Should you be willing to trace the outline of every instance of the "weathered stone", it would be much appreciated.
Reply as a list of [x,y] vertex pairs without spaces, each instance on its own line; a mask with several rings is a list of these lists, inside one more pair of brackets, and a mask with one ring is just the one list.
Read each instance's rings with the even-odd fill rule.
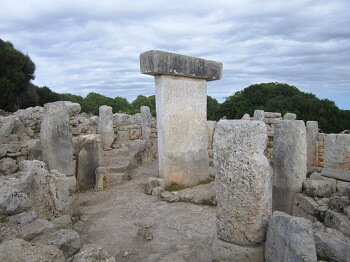
[[350,135],[346,134],[327,134],[325,139],[325,143],[324,148],[325,148],[324,157],[324,168],[322,172],[323,175],[343,180],[350,182]]
[[255,246],[244,246],[238,245],[224,241],[219,239],[215,239],[213,244],[212,253],[212,260],[210,261],[217,262],[229,262],[233,261],[246,262],[264,262],[264,245],[262,244]]
[[334,193],[335,193],[334,187],[334,183],[330,181],[324,180],[320,180],[304,179],[303,184],[304,192],[308,195],[312,197],[329,197]]
[[11,133],[15,125],[15,121],[13,117],[12,116],[6,117],[0,116],[0,140],[1,140],[6,137],[8,137]]
[[0,150],[0,159],[6,156],[7,152],[7,151],[5,147],[1,147]]
[[315,172],[311,174],[310,177],[311,180],[324,180],[329,181],[332,185],[333,190],[331,191],[336,192],[337,188],[337,180],[322,175],[319,173]]
[[100,106],[99,111],[99,113],[98,132],[101,136],[102,146],[104,148],[110,148],[114,140],[113,119],[112,107],[103,105],[105,106]]
[[11,240],[16,238],[19,237],[19,229],[17,225],[1,223],[0,221],[0,244],[5,241]]
[[14,215],[6,217],[4,220],[5,221],[9,223],[22,226],[27,224],[33,221],[38,217],[37,213],[33,210],[29,210],[29,211],[24,212]]
[[308,214],[312,215],[316,215],[317,213],[316,209],[319,205],[314,199],[303,194],[296,194],[295,198],[294,199],[293,212],[293,216],[299,216],[297,212],[295,212],[297,207],[299,207]]
[[308,166],[317,166],[318,158],[318,142],[317,138],[318,134],[318,122],[316,121],[308,121],[306,124],[306,129],[307,149],[307,162]]
[[56,247],[51,245],[33,244],[21,239],[14,239],[9,241],[6,241],[0,245],[0,261],[5,262],[23,262],[21,261],[30,262],[36,262],[40,261],[44,262],[64,262],[65,260],[64,256],[61,250]]
[[296,193],[301,193],[303,180],[306,178],[307,169],[306,142],[306,131],[304,122],[301,120],[284,120],[280,121],[277,121],[275,125],[274,148],[274,171],[273,194],[273,210],[283,211],[289,214],[292,214],[293,201]]
[[96,181],[95,186],[95,190],[98,191],[103,190],[104,186],[104,180],[106,173],[106,168],[104,167],[98,167],[95,171]]
[[83,246],[77,254],[71,258],[66,261],[71,262],[114,262],[116,261],[114,257],[110,255],[100,246],[93,244],[88,244]]
[[292,113],[287,113],[283,116],[283,120],[296,120],[296,114]]
[[160,196],[165,190],[164,187],[159,186],[152,189],[152,195],[156,196]]
[[308,261],[313,262],[317,261],[315,245],[313,236],[312,225],[310,221],[304,218],[294,217],[279,211],[275,211],[270,219],[266,237],[265,252],[265,259],[270,262],[291,261]]
[[214,121],[207,121],[207,126],[208,142],[208,149],[212,149],[213,147],[213,143],[214,133],[216,125],[216,122]]
[[42,156],[41,144],[39,139],[32,139],[24,142],[24,146],[28,149],[28,160],[41,160],[43,159]]
[[2,158],[4,159],[0,159],[0,174],[3,174],[7,175],[9,174],[14,173],[18,170],[18,166],[16,162],[16,161],[11,158]]
[[5,184],[5,185],[1,186],[0,189],[0,214],[4,214],[8,215],[21,213],[21,212],[29,210],[32,206],[32,203],[28,196],[28,195],[9,186]]
[[157,187],[160,186],[164,188],[165,187],[165,183],[164,179],[152,177],[149,177],[144,185],[144,193],[150,195],[152,194],[152,190]]
[[130,129],[130,139],[133,140],[139,139],[141,137],[141,133],[139,128],[134,128]]
[[51,221],[53,224],[55,229],[72,229],[72,221],[70,215],[66,214],[65,215],[55,218]]
[[30,241],[38,236],[47,232],[54,228],[53,224],[50,222],[46,220],[42,219],[37,219],[33,221],[32,222],[25,225],[21,226],[20,231],[23,239]]
[[141,106],[140,111],[141,109],[141,123],[142,135],[142,139],[150,139],[151,135],[151,117],[150,108],[147,106]]
[[350,237],[350,222],[349,218],[345,215],[339,213],[332,210],[327,210],[326,213],[324,222],[325,226],[338,230],[343,234],[348,237]]
[[267,118],[279,118],[281,117],[281,113],[275,112],[264,112],[264,117]]
[[155,50],[151,50],[143,53],[140,56],[140,67],[141,73],[151,75],[171,75],[183,77],[197,78],[204,79],[208,81],[213,80],[217,80],[221,79],[222,75],[222,63],[217,62],[209,60],[205,60],[200,58],[191,57],[178,54]]
[[3,186],[7,186],[20,192],[22,192],[26,194],[28,193],[33,181],[34,177],[33,173],[27,172],[20,172],[1,177],[0,178],[0,187]]
[[283,120],[280,118],[264,118],[262,121],[266,124],[272,125],[275,124],[276,121],[279,120]]
[[[348,182],[346,182],[338,180],[336,184],[336,188],[338,193],[346,195],[346,188],[349,187],[350,187],[350,183]],[[330,177],[329,179],[331,179]]]
[[242,117],[242,120],[250,120],[250,115],[246,113],[246,115],[245,113]]
[[130,140],[130,135],[128,131],[118,131],[117,134],[117,140],[120,141],[126,141]]
[[207,150],[208,142],[208,138],[206,124],[206,114],[207,92],[206,83],[204,79],[198,79],[175,76],[161,75],[156,77],[156,100],[158,136],[159,172],[161,178],[164,178],[167,186],[174,184],[185,186],[193,186],[198,184],[209,177],[209,162]]
[[264,111],[262,110],[255,110],[254,112],[253,119],[259,121],[263,121],[264,117]]
[[241,245],[252,245],[262,243],[264,240],[268,221],[271,214],[271,180],[272,172],[267,159],[263,154],[266,146],[267,137],[265,124],[259,121],[229,120],[220,120],[217,125],[214,136],[214,151],[215,153],[214,164],[216,175],[215,184],[215,188],[217,196],[217,221],[218,237],[223,240]]
[[47,165],[49,170],[56,170],[66,175],[74,175],[73,156],[73,149],[70,128],[68,110],[63,102],[46,103],[44,106],[43,118],[41,126],[40,137],[42,149],[43,159]]
[[332,209],[338,210],[340,211],[349,204],[349,200],[347,196],[342,196],[334,195],[336,196],[331,196],[329,199],[329,207]]
[[13,115],[19,118],[20,122],[24,124],[26,126],[33,126],[37,123],[41,121],[42,117],[43,109],[42,107],[37,106],[35,107],[30,107],[26,109],[21,109],[15,112]]
[[316,246],[316,250],[318,258],[327,261],[350,261],[350,239],[346,237],[341,233],[337,230],[324,227],[322,224],[318,223],[313,225],[314,234],[314,238]]
[[122,184],[126,176],[125,173],[111,173],[107,172],[104,177],[105,185],[106,187],[115,185],[119,185]]
[[69,101],[63,101],[68,111],[69,117],[72,117],[80,113],[81,112],[81,108],[80,104],[71,102]]
[[80,239],[80,238],[77,232],[71,229],[61,229],[59,230],[51,231],[43,234],[37,237],[30,242],[34,243],[38,243],[48,245],[53,245],[62,250],[65,257],[68,258],[76,254],[79,250],[81,246]]
[[346,206],[343,210],[343,212],[349,219],[350,217],[350,205]]
[[93,188],[96,183],[96,179],[95,170],[100,166],[100,162],[102,157],[102,150],[101,135],[96,135],[90,134],[92,135],[86,135],[80,136],[80,151],[77,157],[77,165],[78,163],[77,172],[77,182],[79,187],[84,188]]

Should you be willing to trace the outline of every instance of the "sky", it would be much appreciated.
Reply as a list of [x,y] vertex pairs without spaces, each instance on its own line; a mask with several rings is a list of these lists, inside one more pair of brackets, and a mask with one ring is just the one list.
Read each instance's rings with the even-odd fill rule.
[[55,92],[76,94],[84,97],[90,92],[95,92],[111,97],[119,96],[125,97],[131,102],[138,95],[154,95],[154,77],[140,74],[139,55],[143,52],[155,49],[208,59],[223,63],[223,80],[208,82],[208,94],[222,103],[226,97],[253,84],[265,82],[279,82],[294,85],[302,91],[314,94],[320,98],[327,98],[335,102],[338,108],[350,110],[350,0],[344,0],[211,0],[191,1],[131,0],[0,0],[0,39],[14,43],[15,48],[28,55],[36,65],[34,84],[48,87]]

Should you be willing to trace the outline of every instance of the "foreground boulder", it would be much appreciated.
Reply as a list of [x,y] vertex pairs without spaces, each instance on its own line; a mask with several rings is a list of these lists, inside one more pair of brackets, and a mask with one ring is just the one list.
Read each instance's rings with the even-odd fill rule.
[[20,191],[6,185],[1,187],[0,188],[0,214],[4,214],[8,215],[21,213],[21,212],[29,210],[32,206],[32,203],[27,194],[24,193]]
[[114,262],[116,261],[114,257],[110,255],[104,250],[103,251],[102,247],[94,244],[87,244],[89,245],[84,245],[76,255],[67,260],[67,262]]

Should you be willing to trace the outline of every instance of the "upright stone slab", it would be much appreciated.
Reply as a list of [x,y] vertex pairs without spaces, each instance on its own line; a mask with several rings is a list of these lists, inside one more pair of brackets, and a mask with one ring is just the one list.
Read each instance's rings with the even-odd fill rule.
[[113,119],[112,107],[104,105],[99,107],[99,111],[98,132],[101,136],[102,146],[104,148],[110,148],[114,140]]
[[80,136],[79,140],[80,146],[80,150],[77,157],[77,176],[78,186],[82,188],[92,188],[95,186],[96,182],[95,170],[99,167],[102,154],[102,148],[101,135],[96,135],[93,134],[89,135]]
[[[260,121],[230,120],[220,120],[216,127],[214,137],[214,164],[216,175],[215,186],[217,201],[217,230],[220,241],[215,241],[214,248],[222,247],[219,249],[232,249],[232,261],[263,261],[263,244],[267,227],[268,221],[272,211],[272,170],[267,159],[264,155],[264,151],[267,141],[267,130],[265,124]],[[241,260],[236,256],[240,253],[245,254],[251,254],[251,260]],[[224,248],[230,243],[231,248]]]
[[304,122],[301,120],[280,120],[275,122],[274,141],[274,155],[273,200],[273,210],[283,211],[289,214],[292,214],[294,196],[302,191],[302,181],[306,178],[307,168],[306,130]]
[[254,112],[253,119],[259,121],[263,121],[264,117],[264,111],[262,110],[255,110]]
[[42,120],[40,135],[43,159],[49,170],[56,170],[68,176],[74,175],[73,154],[73,150],[72,139],[70,131],[69,116],[68,111],[64,103],[60,101],[61,102],[48,103],[44,105],[43,119]]
[[151,117],[150,108],[147,106],[141,106],[140,111],[141,109],[141,123],[142,135],[142,139],[146,139],[146,140],[150,139],[151,135]]
[[350,182],[350,134],[327,134],[325,139],[324,150],[324,168],[322,174],[326,176],[348,181]]
[[143,74],[155,75],[156,95],[157,125],[158,131],[158,148],[160,177],[165,179],[166,186],[174,184],[185,186],[193,186],[209,177],[209,162],[207,150],[208,142],[206,123],[206,115],[207,93],[206,81],[213,80],[217,80],[221,78],[222,64],[212,61],[165,52],[159,51],[149,51],[140,55],[140,67]]
[[318,134],[318,122],[316,121],[308,121],[306,124],[306,129],[307,149],[307,165],[311,167],[313,167],[317,166],[318,160],[318,142],[317,138]]

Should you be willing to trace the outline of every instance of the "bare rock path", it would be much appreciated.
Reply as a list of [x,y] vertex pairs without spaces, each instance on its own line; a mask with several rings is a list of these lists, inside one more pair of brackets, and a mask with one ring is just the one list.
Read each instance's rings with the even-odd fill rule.
[[210,261],[211,247],[213,241],[216,237],[215,214],[215,207],[196,205],[189,203],[168,203],[164,201],[159,201],[156,196],[144,195],[143,190],[143,182],[148,177],[157,175],[157,161],[151,164],[142,166],[134,171],[134,179],[118,186],[111,187],[99,192],[91,191],[77,194],[75,213],[79,220],[74,226],[81,238],[83,244],[93,243],[100,245],[118,261]]

